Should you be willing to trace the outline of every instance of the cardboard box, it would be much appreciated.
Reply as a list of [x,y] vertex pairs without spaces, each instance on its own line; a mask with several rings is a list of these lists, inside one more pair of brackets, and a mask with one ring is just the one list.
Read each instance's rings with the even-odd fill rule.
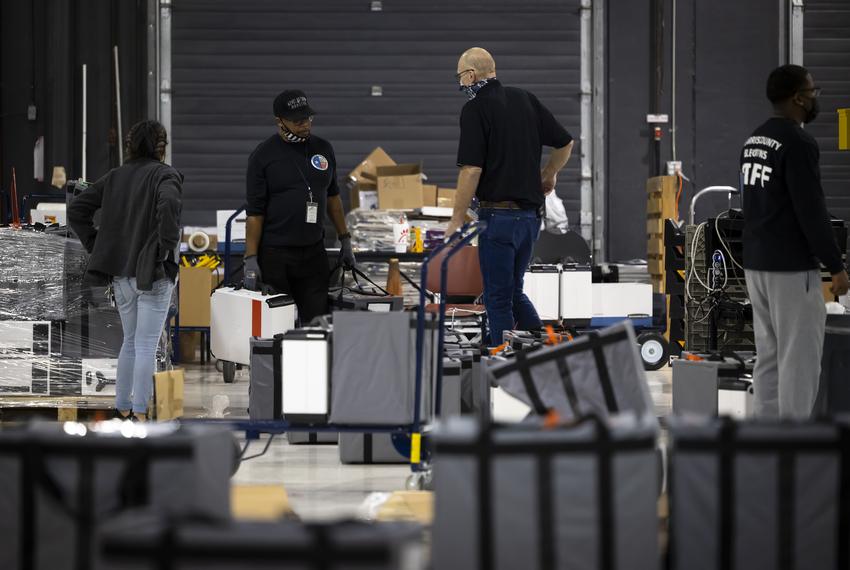
[[436,185],[422,185],[423,191],[423,206],[437,206],[437,198],[438,190]]
[[348,181],[353,184],[359,184],[367,180],[374,182],[377,176],[377,168],[383,166],[393,166],[397,164],[381,147],[377,147],[348,174]]
[[391,493],[387,499],[378,509],[376,520],[381,521],[413,521],[425,525],[433,524],[434,502],[433,492],[427,491],[396,491]]
[[288,495],[283,485],[242,485],[236,484],[231,487],[231,510],[233,518],[238,520],[261,521],[276,521],[284,517],[292,516],[293,512],[288,499]]
[[192,327],[210,327],[210,300],[211,292],[222,280],[222,269],[212,271],[207,268],[181,267],[179,271],[179,322],[181,326]]
[[456,189],[444,188],[438,188],[437,193],[437,201],[436,205],[439,207],[446,207],[453,208],[455,203]]
[[420,164],[411,163],[392,166],[381,166],[377,168],[378,205],[380,209],[414,209],[423,207],[423,188]]
[[357,184],[352,187],[350,191],[350,209],[378,209],[378,194],[376,185],[364,184]]

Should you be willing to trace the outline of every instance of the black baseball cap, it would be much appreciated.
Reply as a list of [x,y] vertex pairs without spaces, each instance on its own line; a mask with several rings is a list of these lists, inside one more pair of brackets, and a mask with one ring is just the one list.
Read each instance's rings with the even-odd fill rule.
[[285,90],[276,97],[273,104],[274,115],[288,120],[295,121],[302,120],[317,113],[309,106],[306,95],[302,90]]

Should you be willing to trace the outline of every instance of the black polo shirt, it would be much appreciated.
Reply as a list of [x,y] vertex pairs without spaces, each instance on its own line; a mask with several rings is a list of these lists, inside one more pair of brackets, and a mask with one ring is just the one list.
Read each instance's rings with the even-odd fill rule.
[[[313,245],[324,239],[323,221],[327,206],[327,197],[340,194],[336,178],[336,165],[334,152],[330,142],[311,134],[305,143],[288,143],[276,134],[259,144],[249,158],[247,173],[247,216],[265,216],[260,246],[285,247]],[[317,223],[306,223],[306,211],[310,187],[313,199],[318,205]]]
[[518,88],[504,87],[497,79],[491,79],[478,93],[476,97],[465,104],[460,117],[460,137],[457,160],[458,166],[476,166],[483,169],[475,196],[481,201],[513,201],[527,209],[538,209],[544,202],[541,181],[541,158],[543,145],[561,149],[574,139],[532,93]]

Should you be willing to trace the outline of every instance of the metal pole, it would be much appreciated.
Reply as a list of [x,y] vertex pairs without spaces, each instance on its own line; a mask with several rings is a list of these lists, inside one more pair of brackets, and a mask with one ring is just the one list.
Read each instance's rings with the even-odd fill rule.
[[117,107],[117,118],[118,140],[119,166],[123,163],[123,139],[122,116],[120,80],[119,54],[117,44],[113,49],[114,58],[115,76],[116,101]]
[[83,63],[82,68],[82,162],[81,169],[82,179],[86,181],[87,167],[87,150],[86,146],[87,142],[87,71],[87,65]]
[[172,107],[171,94],[171,26],[172,4],[171,0],[160,0],[160,51],[159,55],[160,77],[160,121],[168,133],[170,143],[166,147],[165,162],[171,165],[174,135],[171,131],[171,111]]
[[593,87],[592,83],[593,67],[593,46],[592,9],[592,0],[581,0],[581,34],[580,38],[581,66],[581,111],[580,115],[581,169],[580,196],[580,220],[581,236],[590,244],[593,238],[593,162],[594,158],[593,147]]
[[791,23],[789,47],[789,63],[803,66],[804,54],[803,50],[804,46],[804,0],[791,0],[790,10],[791,12]]
[[593,240],[591,249],[595,264],[605,260],[605,226],[607,201],[605,179],[606,161],[605,110],[606,106],[606,72],[605,63],[606,27],[605,4],[602,0],[592,1],[593,33],[592,37],[593,57],[593,144]]
[[147,100],[145,116],[152,119],[159,119],[159,109],[158,103],[159,99],[158,86],[159,77],[158,72],[158,55],[159,51],[158,46],[158,26],[159,12],[157,0],[147,0]]

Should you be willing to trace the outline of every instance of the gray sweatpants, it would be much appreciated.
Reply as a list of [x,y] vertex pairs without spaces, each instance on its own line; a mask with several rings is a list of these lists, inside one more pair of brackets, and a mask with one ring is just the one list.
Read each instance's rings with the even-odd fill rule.
[[773,272],[746,270],[746,282],[753,310],[757,359],[754,371],[754,414],[758,417],[786,417],[805,418],[811,415],[818,388],[825,330],[826,313],[819,270],[796,272]]

